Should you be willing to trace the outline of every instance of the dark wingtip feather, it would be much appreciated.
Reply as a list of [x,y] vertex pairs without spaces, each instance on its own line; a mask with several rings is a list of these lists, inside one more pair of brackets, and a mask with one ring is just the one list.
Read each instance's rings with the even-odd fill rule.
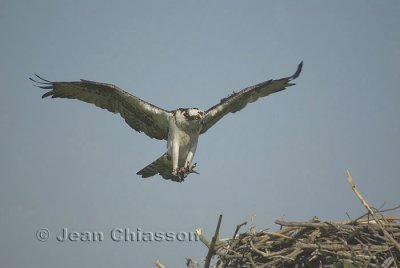
[[45,98],[50,96],[54,97],[52,96],[54,92],[52,91],[54,90],[50,91],[42,95],[42,98]]
[[296,79],[300,74],[302,70],[303,65],[303,61],[301,61],[297,68],[296,72],[291,76],[291,79]]
[[48,83],[52,83],[52,82],[48,80],[43,78],[37,74],[35,73],[34,75],[40,79]]
[[[52,82],[43,78],[36,74],[34,74],[36,77],[40,79],[40,80],[37,80],[31,77],[29,77],[29,80],[33,81],[32,82],[44,85],[50,85],[54,82]],[[40,81],[41,79],[43,81]]]
[[[37,74],[33,74],[40,80],[35,79],[31,77],[29,77],[29,81],[30,80],[35,83],[34,86],[39,88],[48,90],[49,89],[53,89],[53,82],[52,82],[48,80],[43,78]],[[53,95],[54,91],[52,90],[42,95],[42,99],[43,98]]]

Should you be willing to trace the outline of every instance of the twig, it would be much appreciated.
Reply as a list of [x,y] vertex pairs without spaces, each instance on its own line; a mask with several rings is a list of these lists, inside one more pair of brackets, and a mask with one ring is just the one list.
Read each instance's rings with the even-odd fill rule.
[[255,247],[252,241],[250,239],[250,245],[252,250],[261,255],[264,257],[268,257],[269,254],[265,252],[263,252]]
[[234,241],[238,232],[241,227],[247,224],[247,221],[242,223],[237,225],[236,228],[236,229],[233,236],[232,241],[233,243],[233,239]]
[[186,266],[189,268],[196,268],[198,267],[198,263],[195,261],[189,258],[186,258]]
[[221,223],[222,219],[222,215],[219,215],[219,218],[215,233],[212,239],[207,255],[205,262],[204,268],[209,268],[212,256],[214,255],[214,247],[217,240]]
[[[396,210],[400,208],[400,205],[392,208],[384,209],[383,210],[379,209],[380,210],[375,211],[375,213],[381,213],[385,212],[392,211]],[[370,215],[369,214],[369,212],[366,213],[360,216],[351,222],[355,222],[354,223],[358,221],[366,216]],[[392,220],[400,220],[400,218],[396,217]]]
[[202,233],[202,229],[199,227],[200,228],[196,228],[195,232],[196,234],[199,238],[201,242],[207,246],[207,248],[210,248],[210,242],[204,237]]
[[372,217],[378,225],[384,234],[384,235],[396,248],[400,253],[400,244],[386,231],[381,222],[375,215],[374,211],[373,211],[356,187],[349,171],[347,169],[347,178],[348,182],[352,188],[353,191],[356,195],[360,201],[369,212]]
[[384,212],[396,210],[400,208],[400,205],[399,205],[395,207],[382,210],[380,210],[378,211],[382,213],[383,212]]
[[293,222],[295,221],[290,222],[281,220],[277,219],[279,220],[275,220],[275,223],[282,226],[295,227],[300,227],[323,228],[330,228],[330,225],[324,222],[325,223],[319,223],[321,222],[316,223],[308,222]]
[[268,235],[273,236],[274,236],[286,239],[293,240],[294,238],[278,233],[272,232],[266,232]]
[[165,268],[165,266],[161,264],[161,263],[158,259],[155,263],[156,267],[161,268]]

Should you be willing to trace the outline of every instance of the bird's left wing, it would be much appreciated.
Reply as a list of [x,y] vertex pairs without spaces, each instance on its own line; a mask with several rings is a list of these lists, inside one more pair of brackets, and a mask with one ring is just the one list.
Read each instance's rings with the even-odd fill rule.
[[45,89],[50,89],[50,91],[44,94],[42,98],[48,97],[57,98],[77,99],[85,102],[90,103],[114,113],[119,113],[125,120],[128,125],[139,132],[143,132],[150,137],[162,140],[167,140],[168,136],[169,120],[172,115],[172,113],[142,100],[126,92],[114,85],[84,80],[69,82],[52,82],[44,79],[37,75],[39,81],[31,78],[29,79],[38,84],[35,86]]
[[303,63],[301,62],[298,66],[296,72],[291,76],[283,78],[276,80],[272,80],[266,81],[250,87],[244,89],[238,92],[234,93],[226,98],[222,99],[219,104],[216,105],[207,110],[204,119],[203,127],[200,133],[204,133],[224,116],[229,113],[234,113],[241,110],[249,103],[255,102],[258,98],[268,96],[268,95],[285,89],[287,87],[295,84],[290,82],[295,79],[300,75],[302,68]]

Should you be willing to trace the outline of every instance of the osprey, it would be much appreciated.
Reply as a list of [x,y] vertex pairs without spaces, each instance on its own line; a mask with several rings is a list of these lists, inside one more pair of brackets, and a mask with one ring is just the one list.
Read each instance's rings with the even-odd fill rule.
[[114,113],[119,113],[130,127],[139,132],[143,132],[151,138],[167,141],[167,151],[159,158],[141,170],[137,174],[145,178],[159,174],[165,179],[181,182],[191,173],[198,173],[193,169],[197,164],[192,165],[192,161],[196,151],[199,135],[204,133],[228,113],[234,113],[241,110],[249,103],[254,102],[261,97],[283,90],[287,87],[295,84],[290,82],[301,74],[302,62],[298,66],[296,72],[291,76],[275,80],[269,80],[244,89],[238,92],[234,92],[206,111],[195,108],[181,108],[171,111],[167,111],[130,94],[114,85],[85,80],[70,82],[52,82],[35,75],[39,80],[29,79],[35,82],[35,86],[50,90],[41,97],[77,99],[85,102],[90,103]]

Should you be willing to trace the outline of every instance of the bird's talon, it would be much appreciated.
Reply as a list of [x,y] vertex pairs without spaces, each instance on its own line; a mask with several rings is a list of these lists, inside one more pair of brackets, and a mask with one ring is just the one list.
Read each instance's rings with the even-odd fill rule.
[[186,165],[182,167],[175,169],[172,171],[172,175],[178,177],[178,178],[180,181],[184,181],[184,180],[188,175],[192,173],[199,174],[201,174],[195,170],[193,169],[195,168],[197,163],[196,163],[190,167]]

